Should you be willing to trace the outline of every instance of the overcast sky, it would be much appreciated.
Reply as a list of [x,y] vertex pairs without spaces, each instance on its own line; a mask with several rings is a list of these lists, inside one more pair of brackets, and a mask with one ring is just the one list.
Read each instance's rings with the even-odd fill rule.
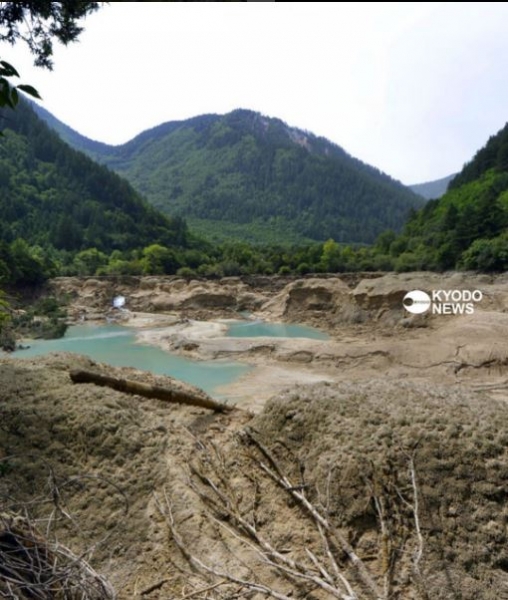
[[390,2],[286,3],[113,2],[85,20],[85,30],[78,43],[56,49],[53,73],[33,67],[29,54],[21,45],[1,47],[1,57],[17,66],[23,82],[35,85],[44,99],[43,106],[74,129],[91,138],[113,144],[123,143],[142,131],[166,121],[178,120],[206,113],[225,113],[236,108],[250,108],[330,139],[355,156],[408,184],[440,178],[456,171],[508,121],[508,35],[508,2]]

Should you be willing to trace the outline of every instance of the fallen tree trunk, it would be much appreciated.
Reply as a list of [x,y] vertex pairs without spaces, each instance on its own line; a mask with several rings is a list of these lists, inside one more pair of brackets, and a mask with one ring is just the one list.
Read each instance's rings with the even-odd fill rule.
[[106,386],[121,392],[139,395],[145,397],[158,399],[172,403],[196,406],[209,409],[220,412],[232,411],[234,407],[226,404],[220,403],[204,395],[203,396],[182,390],[168,388],[146,384],[132,380],[122,379],[104,375],[91,371],[75,369],[70,372],[70,376],[73,383],[93,383],[100,386]]

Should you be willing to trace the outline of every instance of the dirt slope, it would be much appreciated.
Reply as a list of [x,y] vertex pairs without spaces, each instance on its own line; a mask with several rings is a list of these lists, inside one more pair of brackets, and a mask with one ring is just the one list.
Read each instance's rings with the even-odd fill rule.
[[[268,319],[313,323],[331,331],[332,341],[264,341],[261,350],[254,344],[209,337],[191,340],[194,355],[245,355],[261,370],[236,383],[238,394],[247,394],[256,416],[240,409],[226,415],[144,399],[92,385],[72,385],[69,375],[70,368],[91,368],[162,385],[174,382],[130,369],[113,369],[70,354],[36,359],[0,359],[0,515],[32,515],[40,532],[63,541],[112,581],[120,599],[210,598],[259,598],[268,588],[279,600],[340,598],[403,600],[508,600],[508,422],[507,278],[464,274],[432,275],[416,273],[370,278],[317,278],[288,282],[278,278],[252,281],[188,282],[172,278],[128,278],[124,280],[64,279],[53,282],[58,293],[71,297],[71,312],[77,317],[103,317],[117,292],[127,296],[132,310],[158,311],[161,322],[187,324],[186,318],[214,318],[237,315],[239,310],[252,310]],[[431,288],[481,289],[485,298],[474,315],[408,317],[400,303],[407,290]],[[305,385],[315,377],[328,381]],[[292,380],[299,385],[283,390]]]
[[[41,360],[0,360],[0,512],[28,510],[36,515],[41,530],[48,528],[78,553],[92,548],[90,563],[113,582],[121,598],[177,598],[223,581],[225,573],[271,587],[287,597],[329,598],[334,596],[308,580],[298,582],[261,562],[252,535],[246,545],[235,513],[249,523],[286,558],[302,562],[313,576],[320,576],[305,547],[331,571],[318,529],[296,500],[274,483],[259,466],[268,461],[246,432],[268,449],[290,480],[325,515],[362,560],[375,585],[394,599],[494,599],[508,597],[507,511],[508,483],[508,427],[505,402],[454,386],[375,380],[365,383],[314,384],[283,393],[269,402],[255,418],[240,410],[220,416],[201,409],[173,406],[90,385],[74,386],[67,375],[70,367],[102,368],[86,359],[70,355],[55,355]],[[168,532],[170,504],[175,526],[190,553],[220,573],[219,578],[189,567]],[[339,568],[361,599],[374,597],[357,570],[353,568],[344,551],[332,547]],[[257,596],[243,585],[222,584],[207,593],[209,598]],[[112,371],[160,383],[168,380],[129,370]],[[414,560],[420,548],[422,556],[415,573]],[[151,593],[140,594],[158,583]],[[209,487],[213,480],[219,495]],[[415,516],[423,538],[418,537]],[[415,512],[415,490],[419,509]]]
[[402,307],[402,298],[409,290],[456,289],[482,290],[484,297],[478,310],[508,311],[507,280],[506,275],[489,276],[470,273],[447,273],[443,274],[417,272],[413,273],[364,274],[360,273],[327,276],[311,276],[301,279],[278,277],[232,277],[219,280],[187,280],[174,276],[82,278],[66,277],[56,278],[49,283],[48,291],[70,301],[70,315],[76,318],[104,318],[104,314],[111,311],[113,298],[119,293],[127,298],[126,307],[132,311],[159,313],[171,312],[197,319],[215,319],[221,316],[236,317],[242,311],[250,311],[268,320],[283,320],[291,322],[312,324],[340,332],[345,326],[364,325],[370,330],[389,329],[399,325],[407,327],[425,325],[434,318],[409,317]]

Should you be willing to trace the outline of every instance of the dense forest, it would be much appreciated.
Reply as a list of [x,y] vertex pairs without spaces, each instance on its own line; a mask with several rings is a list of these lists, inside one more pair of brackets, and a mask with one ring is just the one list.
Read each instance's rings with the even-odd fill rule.
[[350,156],[340,147],[306,132],[290,127],[280,120],[266,117],[252,111],[237,110],[224,116],[206,115],[179,122],[169,122],[144,132],[122,146],[114,147],[89,140],[58,121],[48,113],[37,108],[41,116],[69,143],[123,175],[155,206],[168,214],[182,216],[202,235],[215,240],[233,239],[263,242],[286,242],[324,241],[329,238],[345,243],[372,243],[381,232],[389,228],[400,231],[410,209],[422,206],[425,201],[388,176]]
[[[475,269],[485,271],[498,271],[508,268],[508,127],[492,138],[451,182],[449,191],[439,200],[432,200],[419,210],[413,210],[401,234],[387,228],[371,244],[344,244],[330,235],[325,241],[275,240],[265,233],[265,243],[261,245],[235,240],[235,223],[222,224],[232,229],[231,240],[211,244],[189,231],[183,218],[164,216],[149,206],[129,184],[104,166],[99,166],[82,153],[70,148],[36,116],[25,103],[17,111],[8,113],[3,122],[3,134],[0,145],[0,284],[35,284],[55,275],[177,274],[186,277],[220,277],[255,273],[268,274],[298,274],[354,271]],[[312,137],[319,160],[319,147],[324,153],[328,143]],[[263,234],[263,227],[254,221],[250,226]],[[360,164],[356,168],[370,172],[370,168]]]
[[413,214],[405,227],[402,235],[392,242],[389,250],[402,270],[428,269],[432,270],[467,269],[486,271],[500,271],[508,269],[508,124],[500,132],[490,138],[488,142],[450,183],[448,192],[439,200],[430,201],[423,209]]
[[[40,280],[46,270],[51,275],[58,269],[59,255],[74,254],[92,248],[101,253],[120,252],[152,244],[182,247],[188,246],[186,223],[181,219],[165,217],[146,203],[130,184],[104,166],[99,165],[82,153],[72,149],[42,122],[27,103],[23,102],[15,110],[2,114],[2,135],[0,147],[0,273],[9,280]],[[43,271],[37,267],[45,264]]]

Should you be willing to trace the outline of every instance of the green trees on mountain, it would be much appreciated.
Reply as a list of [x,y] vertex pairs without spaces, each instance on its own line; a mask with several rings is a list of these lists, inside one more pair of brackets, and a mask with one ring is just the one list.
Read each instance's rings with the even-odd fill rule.
[[[36,284],[54,275],[170,275],[218,277],[251,274],[299,274],[371,270],[474,269],[494,272],[508,268],[508,138],[507,127],[491,140],[450,184],[450,190],[439,200],[431,200],[418,211],[413,207],[401,234],[387,227],[376,237],[381,223],[399,222],[400,211],[411,204],[393,181],[323,140],[248,111],[236,111],[223,118],[211,115],[180,123],[168,123],[142,135],[109,155],[107,145],[93,145],[94,152],[107,151],[107,161],[119,171],[128,169],[141,186],[165,196],[172,210],[199,215],[199,223],[209,231],[211,219],[220,224],[223,235],[212,244],[190,233],[182,216],[165,217],[150,205],[123,178],[63,143],[37,116],[27,103],[22,102],[4,123],[0,155],[0,284]],[[264,237],[264,245],[250,245],[252,230]],[[376,240],[372,243],[346,243],[347,239]]]
[[[124,251],[153,244],[182,247],[188,246],[188,233],[186,223],[180,218],[165,217],[147,204],[129,184],[114,173],[69,147],[37,117],[29,105],[23,102],[9,116],[0,147],[0,240],[4,244],[0,254],[0,272],[4,272],[4,278],[12,282],[22,279],[33,283],[52,272],[55,264],[65,264],[66,253],[77,254],[90,250],[90,255],[80,255],[81,264],[90,270],[94,250],[100,256],[107,256],[115,250]],[[94,268],[102,266],[99,260]]]
[[421,210],[412,214],[401,235],[392,242],[390,249],[395,259],[395,268],[399,270],[428,269],[434,270],[457,269],[472,269],[484,271],[499,271],[508,269],[507,241],[508,237],[508,139],[508,125],[488,141],[488,142],[450,183],[448,192],[439,200],[431,201]]
[[508,125],[507,125],[493,136],[490,137],[485,146],[478,151],[470,162],[466,164],[461,172],[450,182],[449,187],[450,190],[458,188],[465,184],[473,182],[478,179],[489,171],[493,170],[499,173],[506,172],[508,168]]
[[508,267],[508,235],[505,231],[503,234],[492,239],[481,239],[475,240],[467,250],[461,255],[461,261],[464,268],[486,272],[493,271],[505,271]]
[[[50,256],[53,252],[53,245],[47,242],[44,248],[38,245],[31,247],[23,237],[37,237],[47,222],[40,219],[51,212],[46,210],[51,201],[62,198],[61,189],[54,185],[58,168],[52,168],[54,146],[54,140],[39,138],[39,147],[35,148],[19,135],[22,125],[18,111],[13,118],[6,120],[5,109],[20,110],[20,92],[35,98],[40,98],[38,91],[28,84],[18,84],[19,74],[13,65],[0,59],[0,105],[1,127],[9,126],[11,130],[10,137],[4,138],[1,130],[2,142],[0,160],[0,222],[0,283],[23,284],[36,284],[59,272],[56,263]],[[0,40],[13,45],[21,40],[26,43],[35,57],[35,65],[52,69],[53,40],[66,44],[77,39],[82,30],[79,24],[80,19],[99,8],[100,3],[71,0],[67,2],[50,2],[37,0],[28,2],[0,2]],[[0,289],[0,348],[11,351],[16,345],[11,325],[11,318],[9,306]],[[77,245],[80,241],[81,232],[78,224],[71,218],[65,224],[59,223],[60,229],[55,233],[68,246]],[[67,326],[51,316],[49,328],[45,323],[39,323],[39,329],[44,329],[44,335],[63,335]],[[18,135],[13,134],[11,122],[17,122]],[[64,225],[68,225],[67,236],[63,236]],[[32,125],[38,121],[33,117],[29,119]],[[21,113],[27,115],[23,107]]]
[[346,243],[370,243],[387,227],[400,230],[410,208],[421,206],[424,201],[387,176],[351,157],[342,149],[324,139],[288,126],[280,120],[268,118],[249,110],[237,110],[224,116],[206,115],[180,122],[165,123],[141,134],[126,144],[116,147],[95,143],[72,131],[46,112],[40,113],[70,144],[84,151],[124,176],[156,207],[171,215],[178,214],[199,226],[200,233],[218,239],[254,240],[271,243],[334,239]]

